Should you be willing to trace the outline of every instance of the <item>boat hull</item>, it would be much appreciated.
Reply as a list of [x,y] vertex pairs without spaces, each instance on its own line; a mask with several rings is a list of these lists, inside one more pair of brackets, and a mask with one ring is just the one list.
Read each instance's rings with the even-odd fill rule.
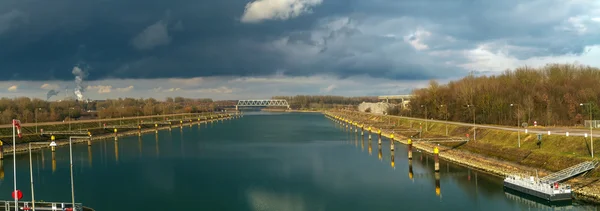
[[540,198],[549,201],[559,201],[572,200],[572,196],[571,192],[565,193],[560,193],[550,194],[531,189],[514,184],[504,181],[504,186],[505,188],[509,188],[513,190]]

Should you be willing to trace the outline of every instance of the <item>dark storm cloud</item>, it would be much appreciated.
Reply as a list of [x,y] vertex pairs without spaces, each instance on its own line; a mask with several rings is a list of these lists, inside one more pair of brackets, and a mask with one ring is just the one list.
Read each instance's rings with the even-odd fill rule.
[[[74,65],[83,62],[92,67],[87,80],[97,80],[107,78],[185,78],[201,76],[247,76],[270,75],[282,70],[286,75],[299,76],[319,74],[332,74],[342,78],[357,75],[397,79],[417,79],[444,78],[463,74],[468,71],[444,62],[465,62],[466,58],[460,55],[432,56],[426,53],[433,51],[457,51],[471,49],[482,43],[499,40],[505,43],[522,47],[505,50],[511,55],[521,59],[540,56],[582,53],[585,46],[600,43],[599,36],[582,37],[570,26],[565,24],[566,18],[587,12],[586,8],[581,6],[566,7],[559,0],[550,0],[525,2],[516,0],[498,1],[470,0],[462,1],[416,0],[325,0],[307,13],[285,20],[267,20],[257,23],[240,22],[248,0],[148,0],[122,0],[84,1],[70,0],[42,1],[2,0],[0,4],[0,72],[3,76],[1,80],[72,80],[71,70]],[[431,33],[429,37],[406,36],[419,27]],[[378,23],[403,18],[403,22],[374,28]],[[375,32],[376,30],[397,32],[396,37],[391,38]],[[426,48],[418,50],[409,45],[410,41],[426,44]],[[330,26],[337,19],[350,18],[340,26]],[[446,37],[453,37],[450,43]],[[564,30],[556,29],[565,26]]]

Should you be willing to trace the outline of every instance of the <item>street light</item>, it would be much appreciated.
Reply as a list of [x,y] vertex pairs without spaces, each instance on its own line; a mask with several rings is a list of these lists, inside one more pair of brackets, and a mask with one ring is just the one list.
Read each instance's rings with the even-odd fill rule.
[[70,109],[69,107],[69,131],[71,131],[71,119],[72,121],[71,116],[71,110],[75,110],[74,109],[72,106]]
[[91,137],[87,136],[70,136],[69,139],[70,160],[70,169],[71,185],[72,203],[73,210],[75,207],[74,188],[73,169],[73,162],[72,143],[72,139],[88,139]]
[[475,117],[475,106],[471,104],[465,105],[468,107],[466,108],[470,108],[472,107],[471,111],[472,109],[473,122],[473,131],[474,129],[473,134],[474,132],[473,136],[473,139],[475,142],[476,138],[476,132]]
[[440,105],[440,107],[444,107],[445,111],[445,122],[446,120],[445,126],[446,132],[446,136],[448,136],[448,109],[446,105]]
[[125,107],[123,106],[121,106],[120,109],[118,109],[119,114],[120,118],[120,125],[122,125],[122,120],[123,118],[122,114],[121,109]]
[[[32,195],[32,210],[35,210],[35,206],[34,189],[33,173],[32,166],[32,151],[31,147],[32,143],[30,141],[29,143],[29,161],[30,179]],[[35,142],[32,144],[47,144],[50,146],[56,146],[56,143],[54,142]]]
[[590,119],[590,147],[591,155],[592,159],[594,157],[593,142],[593,125],[592,114],[591,103],[580,103],[580,107],[581,106],[587,105],[588,107]]
[[428,117],[427,112],[428,114],[427,107],[425,105],[421,105],[422,109],[424,106],[425,110],[425,121],[426,125],[425,129],[426,133],[428,129],[428,123],[427,119]]
[[35,122],[35,129],[36,133],[38,133],[38,129],[37,116],[37,111],[42,109],[38,107],[38,108],[34,110]]
[[518,146],[520,149],[520,128],[521,130],[520,121],[520,104],[510,104],[511,107],[517,106],[517,115],[516,113],[517,117],[518,137]]

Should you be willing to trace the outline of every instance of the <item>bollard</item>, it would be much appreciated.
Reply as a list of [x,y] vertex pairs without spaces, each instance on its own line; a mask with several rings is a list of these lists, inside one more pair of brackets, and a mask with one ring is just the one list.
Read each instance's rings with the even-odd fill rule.
[[372,139],[371,134],[371,127],[368,128],[368,134],[369,132],[368,137],[368,139],[371,140]]
[[117,133],[118,130],[116,129],[118,128],[114,128],[114,134],[116,138],[118,134]]
[[436,147],[434,147],[434,163],[435,161],[434,168],[435,172],[439,172],[439,149]]
[[[51,144],[51,151],[54,152],[55,152],[55,144]],[[54,142],[55,140],[55,136],[52,135],[51,137],[51,141]]]
[[0,160],[3,160],[4,156],[3,147],[3,143],[4,142],[0,141]]
[[411,160],[412,160],[412,140],[410,139],[407,140],[408,148],[408,159]]
[[92,139],[88,139],[87,144],[88,142],[88,146],[91,146],[92,145],[91,140]]
[[364,125],[361,125],[361,136],[364,136]]
[[378,145],[381,145],[381,140],[382,142],[381,135],[381,130],[378,130]]

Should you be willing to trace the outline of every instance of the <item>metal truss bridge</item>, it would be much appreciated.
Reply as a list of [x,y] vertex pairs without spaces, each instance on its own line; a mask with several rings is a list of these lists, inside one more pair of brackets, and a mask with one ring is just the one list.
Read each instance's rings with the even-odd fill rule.
[[275,99],[271,99],[269,100],[239,100],[237,104],[236,105],[236,109],[237,111],[239,107],[287,107],[287,109],[291,109],[287,101],[285,100]]

